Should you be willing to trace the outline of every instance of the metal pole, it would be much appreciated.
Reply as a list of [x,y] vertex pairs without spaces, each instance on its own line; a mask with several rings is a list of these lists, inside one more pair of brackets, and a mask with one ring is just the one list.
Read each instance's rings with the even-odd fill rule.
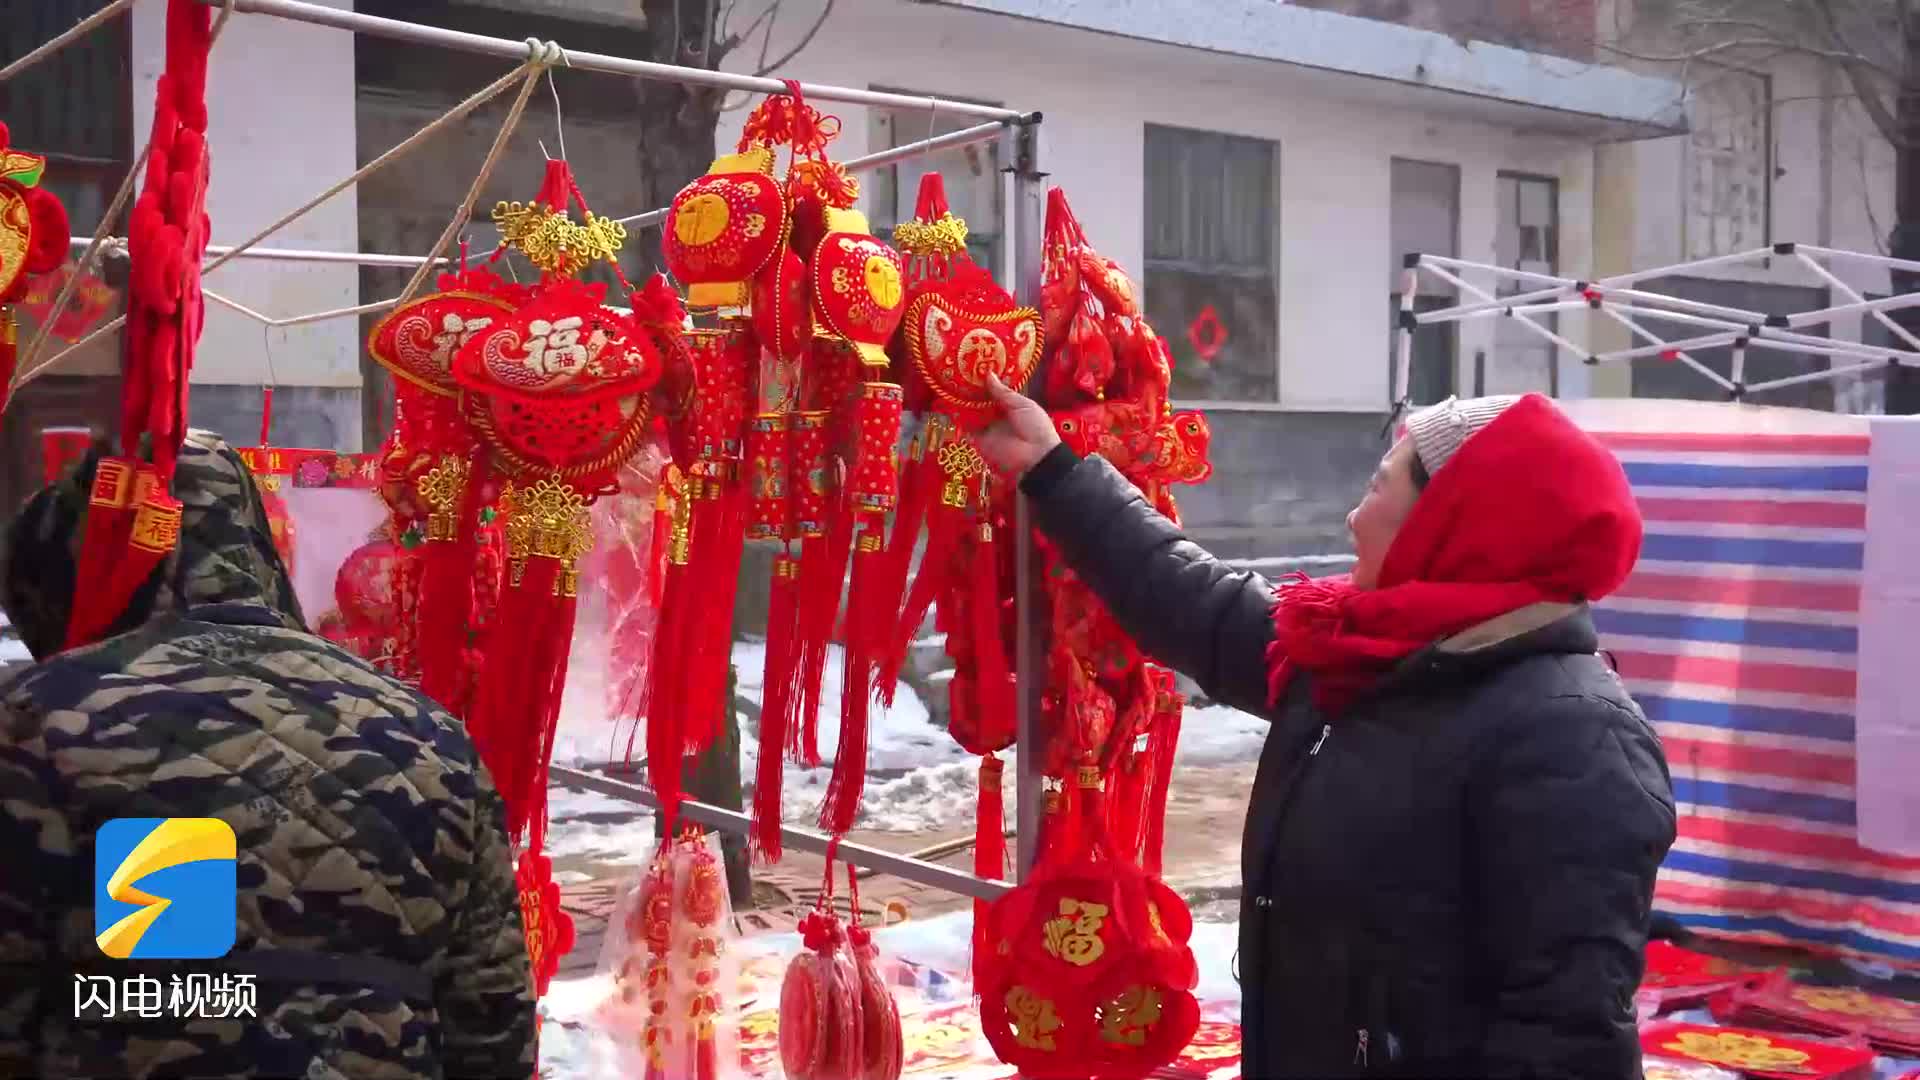
[[[486,36],[369,15],[293,0],[233,0],[234,11],[268,15],[382,37],[519,61],[528,59],[528,42]],[[650,62],[564,49],[564,67],[759,94],[786,94],[788,89],[782,80]],[[1022,114],[1005,108],[828,85],[800,84],[800,92],[809,99],[900,109],[936,109],[943,113],[1012,121]],[[207,6],[224,7],[224,0],[198,0]]]
[[1388,405],[1391,410],[1411,400],[1410,376],[1413,323],[1419,280],[1419,271],[1417,263],[1404,269],[1399,304],[1399,319],[1395,328],[1395,363]]
[[[1852,301],[1862,301],[1866,298],[1816,259],[1796,247],[1796,256],[1802,264]],[[1872,311],[1871,315],[1891,332],[1907,342],[1912,349],[1920,350],[1920,339],[1893,320],[1883,311]]]
[[[235,258],[271,261],[347,264],[380,267],[416,268],[426,261],[424,257],[398,254],[362,253],[253,247],[244,250]],[[124,256],[125,238],[109,237],[102,243],[102,255],[107,254],[110,244]],[[231,245],[210,245],[207,249],[207,256],[219,256],[232,251]],[[72,249],[83,250],[90,242],[88,238],[75,238],[69,242]],[[443,258],[439,262],[449,262]]]
[[1845,367],[1801,374],[1754,384],[1747,387],[1748,394],[1757,393],[1779,388],[1833,378],[1885,366],[1886,361],[1867,361]]
[[[1009,124],[1037,122],[1038,113],[1009,121],[994,121],[847,160],[839,163],[850,172],[870,171],[940,150],[974,144],[1003,136]],[[662,208],[617,219],[618,223],[637,228],[653,226],[664,220],[670,208]]]
[[[1041,703],[1045,676],[1043,631],[1030,508],[1024,495],[1015,496],[1015,565],[1017,726],[1016,757],[1016,881],[1026,881],[1037,859],[1043,804]],[[1044,189],[1040,143],[1041,127],[1037,121],[1007,130],[1004,157],[1012,177],[1010,270],[1017,302],[1038,309],[1043,269]]]
[[[973,898],[994,900],[1012,889],[1007,882],[985,880],[968,873],[907,856],[842,840],[836,850],[836,856],[844,861]],[[657,809],[659,797],[647,787],[580,770],[555,765],[548,770],[553,781]],[[682,819],[718,830],[746,834],[752,827],[750,816],[697,801],[683,801],[679,812]],[[782,825],[781,832],[785,847],[825,854],[832,839],[822,833]]]

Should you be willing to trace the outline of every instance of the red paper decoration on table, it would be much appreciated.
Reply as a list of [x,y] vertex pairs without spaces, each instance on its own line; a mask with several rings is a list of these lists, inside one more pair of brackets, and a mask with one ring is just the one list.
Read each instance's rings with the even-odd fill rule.
[[1641,1029],[1641,1045],[1646,1054],[1700,1062],[1735,1070],[1749,1077],[1784,1080],[1797,1077],[1824,1080],[1863,1080],[1872,1073],[1873,1051],[1861,1040],[1825,1040],[1756,1030],[1678,1023],[1658,1023]]

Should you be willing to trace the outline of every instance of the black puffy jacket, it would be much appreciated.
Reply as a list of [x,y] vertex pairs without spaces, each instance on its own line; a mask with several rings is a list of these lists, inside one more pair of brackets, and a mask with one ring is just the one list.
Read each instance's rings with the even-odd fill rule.
[[1642,971],[1655,873],[1674,837],[1675,817],[1666,764],[1657,737],[1601,656],[1585,606],[1544,604],[1522,609],[1421,650],[1340,716],[1325,718],[1308,699],[1308,678],[1296,679],[1276,708],[1265,700],[1273,591],[1259,575],[1230,569],[1184,537],[1105,462],[1059,448],[1023,480],[1039,526],[1149,655],[1197,680],[1209,697],[1272,720],[1250,801],[1242,854],[1244,884],[1238,962],[1243,995],[1244,1075],[1251,1078],[1366,1076],[1631,1078],[1641,1075],[1632,999]]

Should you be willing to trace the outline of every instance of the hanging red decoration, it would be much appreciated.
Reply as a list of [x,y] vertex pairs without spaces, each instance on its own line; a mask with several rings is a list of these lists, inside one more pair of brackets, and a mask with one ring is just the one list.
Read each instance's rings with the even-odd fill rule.
[[40,186],[46,163],[46,157],[12,148],[7,126],[0,124],[0,417],[5,413],[17,364],[18,330],[14,314],[16,304],[31,311],[33,292],[44,291],[50,281],[59,276],[68,253],[69,227],[65,209],[56,196]]
[[1228,338],[1227,328],[1213,305],[1207,304],[1186,327],[1187,339],[1202,362],[1211,363],[1224,348]]
[[206,73],[212,38],[209,8],[190,0],[169,0],[166,15],[166,63],[157,85],[144,185],[129,215],[128,242],[132,275],[128,288],[127,345],[122,384],[121,455],[101,460],[91,497],[66,645],[71,647],[93,641],[125,607],[134,591],[177,544],[181,507],[168,491],[186,428],[188,377],[204,317],[199,268],[211,233],[204,205],[208,180]]

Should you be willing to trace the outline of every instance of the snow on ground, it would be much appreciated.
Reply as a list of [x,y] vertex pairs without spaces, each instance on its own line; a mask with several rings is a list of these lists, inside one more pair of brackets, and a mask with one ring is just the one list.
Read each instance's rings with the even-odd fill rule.
[[1182,723],[1176,757],[1177,764],[1204,766],[1231,764],[1257,760],[1270,726],[1266,720],[1224,705],[1187,706]]

